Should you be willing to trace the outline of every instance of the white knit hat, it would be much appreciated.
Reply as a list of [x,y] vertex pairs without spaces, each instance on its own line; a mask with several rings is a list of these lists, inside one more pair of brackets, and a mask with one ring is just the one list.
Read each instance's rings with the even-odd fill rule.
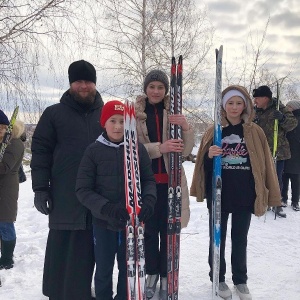
[[287,102],[286,106],[288,106],[292,108],[292,110],[300,109],[300,101],[294,100],[290,100],[292,101]]
[[226,104],[229,99],[235,96],[237,96],[243,99],[245,103],[246,107],[247,106],[247,102],[244,95],[239,91],[235,89],[231,89],[233,90],[230,90],[226,93],[224,95],[222,99],[222,105],[224,109]]

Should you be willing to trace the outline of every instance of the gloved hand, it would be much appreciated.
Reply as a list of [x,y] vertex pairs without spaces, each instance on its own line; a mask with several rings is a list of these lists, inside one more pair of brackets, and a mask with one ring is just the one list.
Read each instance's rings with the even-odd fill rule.
[[121,221],[128,221],[130,218],[128,212],[125,207],[124,207],[119,203],[111,203],[109,202],[103,206],[101,212],[101,213],[106,215],[112,218],[114,218]]
[[43,214],[48,215],[52,210],[52,200],[49,192],[47,191],[36,191],[35,193],[34,200],[34,204],[37,210]]
[[145,203],[146,204],[143,204],[139,214],[138,217],[140,222],[144,222],[148,221],[153,214],[154,210],[153,207]]
[[143,202],[140,213],[139,213],[138,217],[140,222],[144,222],[148,221],[153,214],[154,212],[154,208],[156,200],[157,199],[151,196],[145,196],[147,197],[143,198]]
[[277,110],[275,110],[273,114],[274,119],[276,119],[280,122],[283,121],[284,117],[284,115],[281,111]]

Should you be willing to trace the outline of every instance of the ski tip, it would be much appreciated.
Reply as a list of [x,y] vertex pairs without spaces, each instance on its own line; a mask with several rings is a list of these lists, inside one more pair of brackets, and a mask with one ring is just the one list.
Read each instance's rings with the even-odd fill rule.
[[171,62],[172,60],[172,65],[176,64],[176,60],[174,56],[173,55]]
[[223,51],[223,45],[221,45],[219,49],[219,55],[221,55],[222,57]]
[[19,106],[16,106],[13,112],[13,114],[17,114],[19,110]]
[[183,57],[181,56],[183,55],[180,55],[178,61],[179,64],[182,64]]
[[223,49],[223,45],[220,45],[219,49],[216,48],[215,50],[216,54],[216,56],[220,53],[222,53]]

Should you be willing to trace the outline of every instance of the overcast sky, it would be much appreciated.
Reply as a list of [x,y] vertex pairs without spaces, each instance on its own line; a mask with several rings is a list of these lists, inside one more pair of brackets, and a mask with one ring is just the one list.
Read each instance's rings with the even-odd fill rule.
[[270,16],[270,21],[268,26],[266,39],[264,44],[265,54],[271,58],[268,67],[272,72],[276,72],[280,77],[286,75],[288,69],[297,62],[293,75],[300,80],[300,0],[266,0],[262,1],[218,0],[195,0],[198,5],[205,3],[208,9],[210,19],[216,29],[215,36],[215,47],[218,47],[218,43],[223,44],[224,50],[224,61],[229,62],[244,52],[245,45],[249,42],[249,33],[251,32],[255,44],[261,38],[268,19]]
[[[262,55],[263,60],[269,59],[266,66],[272,73],[276,73],[278,78],[285,76],[293,65],[293,71],[292,76],[297,78],[300,82],[300,0],[266,0],[262,1],[254,0],[250,1],[232,0],[195,0],[195,3],[201,8],[205,5],[209,18],[215,29],[214,42],[211,52],[212,58],[214,48],[218,48],[222,43],[224,50],[223,61],[228,67],[232,66],[233,68],[243,64],[238,59],[245,57],[245,46],[257,45],[261,38],[269,17],[270,19],[264,44],[264,51]],[[65,66],[61,66],[62,71],[58,79],[60,82],[59,87],[53,87],[53,75],[47,72],[48,66],[44,66],[45,70],[40,78],[40,82],[45,83],[41,92],[45,98],[51,98],[55,103],[63,91],[68,88],[67,73],[68,61]],[[98,86],[103,88],[103,78],[99,74],[98,79]],[[208,76],[214,77],[214,67],[209,72]],[[249,36],[250,32],[252,35],[252,43]],[[89,60],[89,56],[84,58]]]

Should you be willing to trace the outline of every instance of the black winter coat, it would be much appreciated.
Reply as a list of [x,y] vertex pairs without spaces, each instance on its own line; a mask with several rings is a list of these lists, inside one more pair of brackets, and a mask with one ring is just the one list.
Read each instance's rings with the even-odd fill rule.
[[91,215],[87,208],[82,205],[78,200],[75,193],[76,176],[81,159],[87,146],[97,139],[103,130],[99,123],[99,119],[103,103],[100,94],[97,92],[96,98],[94,104],[87,110],[80,106],[67,91],[63,95],[58,104],[55,104],[45,109],[36,127],[32,140],[32,157],[31,166],[33,191],[49,190],[52,196],[53,204],[53,208],[49,215],[49,228],[61,230],[82,230],[87,228],[91,228]]
[[[119,145],[113,144],[105,144],[98,141],[102,139],[101,138],[86,149],[79,168],[76,185],[76,193],[78,198],[81,203],[91,210],[93,217],[94,223],[108,229],[116,231],[123,229],[119,227],[117,220],[109,217],[101,213],[103,206],[109,202],[117,203],[119,202],[126,206],[125,199],[124,164],[124,148],[123,143]],[[145,147],[140,143],[138,143],[140,165],[140,176],[142,195],[142,201],[146,197],[151,199],[153,208],[156,200],[156,184],[151,166],[151,161]]]
[[291,131],[287,133],[287,138],[289,142],[291,153],[291,158],[285,161],[285,163],[284,172],[294,174],[300,174],[300,109],[298,109],[293,111],[294,116],[298,119],[298,124],[296,128],[295,128]]

